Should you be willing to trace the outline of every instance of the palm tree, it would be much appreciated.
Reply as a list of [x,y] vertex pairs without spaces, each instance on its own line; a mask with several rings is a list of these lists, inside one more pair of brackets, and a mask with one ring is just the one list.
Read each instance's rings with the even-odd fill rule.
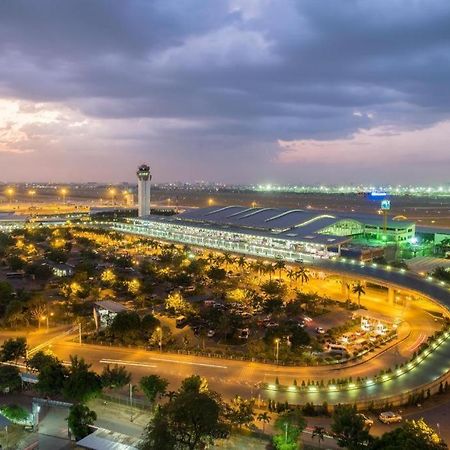
[[282,270],[286,268],[286,265],[284,261],[280,259],[276,261],[274,265],[274,269],[279,270],[279,279],[281,279],[282,274]]
[[261,421],[263,425],[263,433],[265,433],[265,425],[270,422],[271,418],[267,412],[263,412],[258,414],[257,419],[260,423]]
[[242,272],[243,272],[247,265],[247,263],[244,256],[240,256],[237,260],[237,265],[241,271]]
[[298,270],[296,272],[296,278],[298,279],[300,278],[301,280],[301,284],[303,285],[306,281],[306,284],[309,280],[309,270],[307,269],[303,266],[299,266]]
[[215,255],[211,252],[209,253],[208,254],[206,259],[209,265],[212,265],[216,259]]
[[360,297],[366,293],[364,288],[360,281],[359,281],[353,286],[352,291],[353,293],[357,294],[358,298],[358,305],[360,308]]
[[294,270],[289,268],[288,270],[287,268],[286,275],[290,281],[291,286],[293,281],[296,277],[296,274]]
[[228,271],[228,269],[229,265],[234,263],[235,259],[234,258],[230,253],[227,252],[223,254],[223,261],[225,265],[226,270]]
[[267,263],[269,264],[263,264],[264,268],[264,272],[269,275],[269,280],[272,281],[272,276],[275,272],[275,268],[273,264],[271,263]]
[[325,435],[325,428],[320,426],[314,426],[311,437],[312,437],[313,440],[316,436],[318,438],[319,448],[321,447],[321,441],[324,441]]
[[265,266],[264,262],[260,261],[256,261],[253,265],[253,269],[258,273],[259,282],[261,282],[261,277],[262,275],[265,271]]

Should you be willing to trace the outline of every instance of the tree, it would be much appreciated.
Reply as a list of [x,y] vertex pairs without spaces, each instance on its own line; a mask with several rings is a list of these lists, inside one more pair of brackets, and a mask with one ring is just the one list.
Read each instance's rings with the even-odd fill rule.
[[36,298],[30,306],[29,311],[32,318],[37,321],[38,327],[39,328],[40,328],[41,322],[42,317],[46,314],[47,310],[47,307],[40,298]]
[[238,426],[240,429],[243,425],[247,426],[252,423],[255,415],[254,408],[255,400],[247,400],[237,395],[227,406],[226,416],[232,425]]
[[103,271],[100,277],[101,281],[106,285],[111,287],[112,286],[116,283],[117,279],[117,277],[114,272],[110,269],[107,269]]
[[9,392],[16,391],[21,389],[22,382],[21,381],[19,369],[17,367],[6,365],[0,365],[0,391],[5,392]]
[[274,445],[277,450],[296,450],[298,447],[298,443],[299,437],[306,426],[306,422],[299,408],[292,411],[289,410],[279,416],[275,422],[275,427],[279,433],[272,437]]
[[283,278],[282,277],[282,269],[283,271],[286,267],[286,263],[282,260],[280,259],[276,261],[274,265],[274,269],[279,271],[279,279]]
[[268,423],[270,423],[271,418],[267,412],[263,412],[258,414],[257,419],[260,423],[261,421],[263,425],[263,433],[265,433],[265,425]]
[[109,330],[115,339],[122,341],[122,343],[134,343],[142,338],[142,333],[141,320],[139,316],[136,312],[132,311],[122,311],[117,314],[114,318],[109,328]]
[[401,426],[392,431],[384,433],[381,438],[376,439],[371,448],[374,450],[401,450],[405,449],[430,450],[442,450],[448,448],[437,433],[422,419],[417,420],[407,421]]
[[192,310],[191,306],[183,297],[180,292],[176,291],[168,295],[166,299],[165,304],[165,309],[172,313],[177,314],[188,314]]
[[131,373],[127,371],[125,366],[118,366],[117,364],[111,368],[109,364],[103,369],[101,376],[102,385],[107,388],[114,389],[118,389],[130,383],[131,379]]
[[272,281],[272,276],[275,272],[275,265],[271,263],[266,263],[268,264],[264,264],[264,273],[269,275],[269,281]]
[[92,426],[97,418],[95,411],[90,410],[86,405],[82,404],[75,404],[70,407],[69,411],[69,415],[67,419],[68,423],[68,427],[73,434],[76,440],[79,440],[90,434],[90,426]]
[[301,266],[300,265],[296,272],[296,279],[300,279],[301,280],[301,284],[307,283],[309,280],[309,271],[305,267]]
[[14,300],[14,291],[10,283],[9,283],[5,281],[0,281],[0,314],[3,315],[8,304],[13,300]]
[[59,360],[53,356],[45,355],[40,351],[41,355],[35,354],[32,360],[32,367],[38,368],[39,372],[38,377],[38,383],[36,384],[36,388],[41,394],[51,396],[61,394],[63,387],[65,378],[67,375],[67,371]]
[[158,326],[160,326],[160,321],[154,316],[150,314],[146,314],[142,319],[141,322],[141,330],[144,335],[146,339],[155,331]]
[[26,409],[20,406],[15,404],[5,405],[0,407],[0,412],[7,418],[16,423],[25,423],[30,417],[30,415]]
[[291,286],[293,281],[295,278],[296,280],[296,272],[292,269],[288,268],[286,272],[287,277],[290,281]]
[[319,445],[319,449],[321,446],[321,442],[323,442],[325,437],[325,428],[320,426],[314,426],[311,437],[314,439],[317,437]]
[[157,375],[151,375],[142,377],[139,383],[140,387],[150,402],[154,404],[158,397],[160,397],[164,395],[168,386],[168,380],[165,379]]
[[226,278],[226,272],[225,270],[221,268],[216,266],[212,266],[207,272],[207,276],[215,283],[218,283],[225,280]]
[[64,381],[63,388],[63,394],[65,398],[72,401],[84,403],[101,392],[102,385],[100,376],[88,369],[92,366],[86,363],[83,358],[79,358],[71,355],[70,358],[71,363],[67,377]]
[[47,365],[48,365],[59,362],[57,358],[53,355],[47,354],[42,351],[37,351],[27,362],[28,367],[35,370],[39,372]]
[[246,260],[244,256],[240,256],[237,260],[236,263],[241,272],[243,272],[247,266],[247,264]]
[[206,379],[198,375],[193,375],[188,377],[183,380],[181,384],[180,391],[187,392],[209,392],[208,383]]
[[357,294],[358,300],[358,305],[360,308],[360,301],[361,295],[363,295],[365,294],[365,290],[363,286],[359,280],[352,288],[352,292],[355,294]]
[[4,362],[11,361],[15,361],[17,364],[17,360],[21,357],[25,357],[27,349],[26,337],[19,337],[14,339],[15,338],[8,339],[4,342],[0,350],[0,360]]
[[348,448],[348,450],[356,450],[365,449],[372,439],[364,423],[364,419],[360,416],[357,413],[356,407],[351,405],[337,405],[334,411],[333,420],[331,427],[337,438],[337,442],[340,447]]
[[224,415],[224,409],[220,397],[217,393],[208,391],[201,391],[194,389],[192,381],[184,383],[184,387],[180,388],[167,403],[159,407],[154,416],[146,428],[143,439],[142,450],[152,450],[157,448],[164,450],[190,450],[203,449],[205,445],[220,437],[225,437],[229,434]]
[[6,308],[5,315],[6,320],[12,327],[16,326],[20,323],[24,323],[28,324],[28,319],[25,314],[24,307],[24,303],[18,300],[14,300],[9,302]]

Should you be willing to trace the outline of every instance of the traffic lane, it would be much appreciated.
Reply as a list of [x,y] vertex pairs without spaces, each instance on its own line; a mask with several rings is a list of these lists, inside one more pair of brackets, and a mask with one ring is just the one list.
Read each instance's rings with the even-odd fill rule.
[[[442,367],[446,367],[450,353],[450,341],[447,340],[424,360],[420,366],[401,376],[380,384],[376,384],[360,389],[354,389],[343,391],[298,392],[271,390],[261,390],[257,387],[261,381],[274,382],[278,375],[282,381],[283,372],[286,368],[239,361],[216,360],[218,364],[205,358],[200,358],[192,356],[163,354],[141,350],[124,349],[113,347],[106,347],[68,343],[55,344],[52,348],[56,355],[61,359],[68,360],[70,355],[77,354],[93,365],[94,369],[100,372],[106,364],[99,361],[106,359],[134,363],[127,368],[133,373],[135,383],[144,375],[155,373],[167,378],[176,388],[182,379],[193,374],[197,374],[207,378],[212,388],[220,392],[227,398],[237,395],[258,395],[260,392],[263,398],[269,398],[279,401],[288,401],[292,403],[300,403],[313,402],[320,405],[324,400],[332,404],[340,402],[354,402],[358,400],[369,400],[379,397],[386,397],[407,391],[434,380],[443,373]],[[156,361],[162,356],[167,361]]]
[[157,374],[168,379],[172,389],[177,388],[183,379],[192,375],[199,375],[206,378],[211,388],[218,391],[226,398],[232,398],[236,395],[251,396],[259,394],[258,388],[246,377],[241,376],[244,367],[237,365],[228,365],[228,361],[223,361],[219,364],[210,363],[206,358],[205,362],[197,361],[197,358],[180,355],[180,359],[172,355],[152,353],[142,350],[126,351],[129,349],[123,349],[88,346],[71,343],[59,343],[53,345],[51,349],[56,356],[65,361],[69,360],[71,355],[77,355],[83,357],[88,363],[92,364],[92,369],[100,373],[107,364],[114,364],[125,365],[132,374],[132,381],[137,384],[142,377],[151,374]]

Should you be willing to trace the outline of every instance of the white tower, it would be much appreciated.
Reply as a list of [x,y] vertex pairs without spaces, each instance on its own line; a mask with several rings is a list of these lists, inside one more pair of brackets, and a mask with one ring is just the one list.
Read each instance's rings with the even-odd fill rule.
[[144,217],[150,215],[150,185],[151,177],[150,168],[147,164],[143,164],[137,169],[138,185],[138,217]]

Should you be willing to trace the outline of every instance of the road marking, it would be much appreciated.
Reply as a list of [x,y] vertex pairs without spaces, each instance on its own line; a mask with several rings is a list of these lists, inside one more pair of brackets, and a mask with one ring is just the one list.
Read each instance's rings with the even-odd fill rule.
[[226,366],[210,364],[202,363],[198,363],[187,361],[174,360],[170,359],[158,358],[148,358],[151,360],[156,361],[173,363],[189,365],[206,367],[213,368],[227,369],[228,367]]
[[154,368],[158,367],[156,365],[152,365],[144,363],[135,362],[120,360],[103,359],[99,361],[99,362],[103,364],[121,364],[125,365],[143,367]]

